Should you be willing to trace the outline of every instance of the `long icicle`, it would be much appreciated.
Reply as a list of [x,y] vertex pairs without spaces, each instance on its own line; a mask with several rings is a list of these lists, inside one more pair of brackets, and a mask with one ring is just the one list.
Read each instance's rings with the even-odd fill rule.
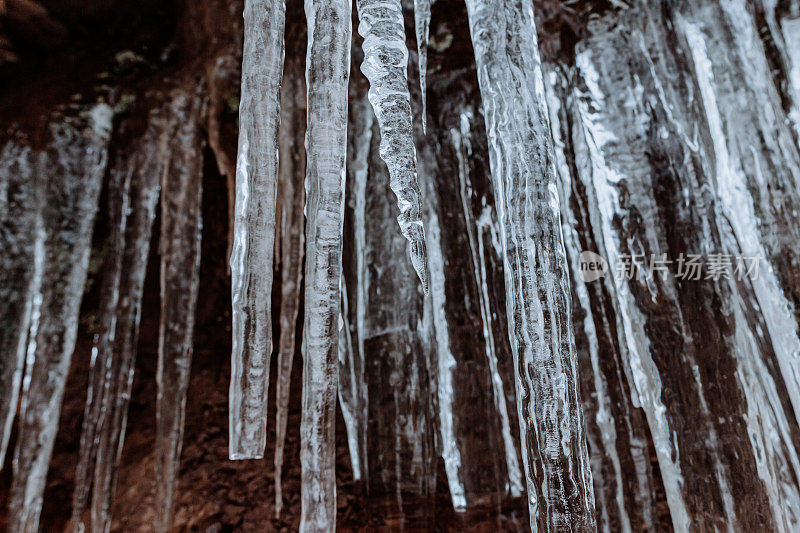
[[427,110],[426,87],[427,59],[427,45],[429,36],[432,0],[414,0],[414,8],[415,30],[418,53],[419,80],[420,84],[421,100],[422,105],[421,114],[423,133],[427,132]]
[[75,127],[71,118],[62,117],[51,128],[51,140],[39,170],[46,181],[42,212],[43,236],[41,242],[43,249],[42,284],[35,293],[23,386],[18,438],[14,461],[14,478],[12,482],[8,524],[9,532],[37,532],[47,474],[58,427],[60,410],[68,372],[76,339],[80,305],[87,275],[93,224],[106,163],[113,111],[106,104],[98,104],[88,112],[86,127]]
[[239,123],[239,139],[236,172],[236,203],[234,223],[234,241],[231,259],[232,295],[232,347],[229,425],[230,442],[229,455],[231,459],[262,458],[266,442],[267,392],[272,345],[271,296],[276,215],[276,193],[278,177],[278,136],[280,97],[284,52],[285,0],[246,0],[244,11],[245,29]]
[[363,388],[363,367],[358,357],[357,348],[354,344],[353,325],[350,319],[350,310],[344,273],[342,274],[340,291],[341,297],[339,344],[338,354],[339,360],[339,384],[338,391],[339,403],[346,428],[349,452],[354,480],[360,481],[363,476],[366,455],[361,445],[362,441],[362,436],[366,430],[366,422],[363,418],[361,408],[360,395]]
[[[343,327],[340,336],[340,365],[339,398],[346,427],[354,479],[368,485],[367,424],[367,395],[365,375],[364,334],[368,280],[366,250],[366,185],[373,128],[374,115],[367,97],[368,87],[367,79],[357,74],[350,77],[350,91],[348,105],[348,154],[346,182],[348,210],[352,210],[352,227],[345,226],[345,246],[350,241],[352,247],[343,252],[342,297]],[[364,54],[353,38],[351,46],[351,64],[360,64]]]
[[281,288],[280,329],[276,385],[276,437],[274,463],[275,469],[275,515],[280,516],[283,501],[282,488],[283,459],[288,419],[291,377],[295,351],[296,328],[301,292],[304,239],[304,221],[305,192],[303,183],[305,176],[305,152],[304,148],[305,114],[305,85],[303,76],[298,74],[301,70],[300,61],[287,61],[286,69],[289,74],[281,92],[281,119],[279,189],[281,240]]
[[34,159],[37,154],[13,138],[0,150],[0,250],[4,250],[0,258],[0,299],[5,307],[0,315],[0,470],[2,470],[14,418],[16,413],[25,360],[26,342],[36,288],[41,276],[41,246],[36,246],[41,194],[40,182],[36,177]]
[[109,251],[104,262],[101,295],[99,329],[92,349],[86,401],[79,445],[79,457],[76,469],[71,522],[74,531],[84,531],[82,516],[90,493],[91,479],[99,438],[98,432],[106,412],[102,409],[105,390],[110,381],[110,369],[113,359],[114,338],[116,331],[116,311],[119,301],[119,284],[122,273],[122,262],[125,246],[125,234],[129,204],[129,194],[132,172],[126,159],[120,158],[112,169],[108,190],[108,199],[110,234],[108,241]]
[[467,0],[468,15],[485,115],[493,183],[505,255],[508,319],[517,383],[517,397],[522,453],[526,473],[531,527],[547,529],[568,528],[582,530],[595,528],[593,487],[584,435],[571,320],[569,279],[560,228],[558,194],[548,119],[545,111],[542,76],[531,0]]
[[162,174],[160,257],[161,310],[159,333],[159,351],[157,375],[156,436],[156,450],[155,469],[157,491],[156,532],[171,530],[174,498],[183,436],[185,409],[193,344],[194,318],[199,284],[202,182],[203,163],[202,154],[203,144],[200,126],[200,101],[196,96],[179,93],[173,99],[170,111],[180,120],[169,145],[170,151],[169,164]]
[[[105,414],[97,433],[97,446],[92,487],[91,522],[93,531],[109,531],[111,526],[110,511],[124,440],[128,409],[132,388],[142,299],[153,225],[159,195],[163,161],[168,155],[166,146],[174,127],[165,128],[158,112],[151,114],[149,125],[143,137],[138,143],[131,163],[134,170],[129,191],[129,212],[126,224],[118,302],[116,313],[113,355],[102,397],[98,398]],[[175,117],[167,117],[174,123]]]
[[305,0],[305,7],[308,29],[306,76],[308,95],[306,147],[307,151],[306,186],[307,198],[306,278],[303,356],[304,360],[301,431],[302,499],[301,532],[334,531],[336,522],[335,443],[334,437],[338,379],[338,329],[340,294],[341,258],[347,136],[347,105],[351,36],[351,4],[349,0]]
[[487,274],[487,253],[484,241],[494,238],[488,236],[496,233],[496,223],[492,216],[493,211],[485,206],[477,220],[470,206],[470,197],[474,194],[469,162],[472,155],[471,124],[474,115],[470,109],[461,112],[459,127],[450,129],[450,135],[458,164],[459,197],[465,225],[473,276],[479,291],[478,295],[487,363],[491,378],[494,401],[499,419],[508,475],[508,490],[513,497],[520,497],[524,491],[519,460],[518,443],[513,430],[513,413],[509,413],[506,391],[513,387],[508,376],[501,371],[498,354],[502,355],[503,349],[496,344],[492,321],[496,320],[493,316]]
[[422,283],[424,292],[428,294],[429,278],[424,230],[421,215],[420,191],[416,168],[416,153],[412,133],[412,117],[409,92],[407,84],[408,51],[405,44],[404,20],[400,0],[356,0],[360,22],[358,30],[363,38],[364,59],[361,69],[370,82],[369,99],[379,123],[381,135],[380,154],[389,169],[391,188],[397,196],[400,214],[397,218],[402,234],[410,243],[410,255],[413,266]]

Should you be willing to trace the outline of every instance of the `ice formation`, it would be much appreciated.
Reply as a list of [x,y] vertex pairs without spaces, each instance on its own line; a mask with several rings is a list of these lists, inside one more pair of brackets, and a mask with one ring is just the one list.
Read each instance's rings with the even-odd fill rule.
[[415,37],[417,41],[418,59],[419,81],[422,105],[421,114],[423,133],[426,131],[427,119],[427,99],[426,95],[427,89],[427,49],[429,36],[431,12],[431,0],[414,0]]
[[410,258],[427,294],[429,279],[424,231],[421,216],[420,193],[416,169],[416,153],[412,133],[412,117],[407,80],[408,52],[405,43],[402,8],[400,0],[357,0],[359,23],[358,31],[364,39],[362,45],[364,56],[361,68],[370,83],[369,99],[374,109],[381,132],[381,144],[380,153],[389,170],[391,188],[397,196],[400,213],[397,219],[402,233],[410,243]]
[[242,71],[242,86],[240,103],[239,146],[236,167],[236,199],[231,263],[233,343],[232,352],[230,398],[230,459],[262,458],[266,443],[267,393],[272,346],[271,315],[271,298],[276,217],[276,195],[278,180],[278,137],[280,105],[280,88],[283,74],[285,9],[284,0],[246,0],[244,13],[245,31]]
[[[460,524],[487,515],[498,528],[589,531],[692,530],[795,531],[800,525],[800,254],[800,143],[800,4],[770,0],[738,0],[656,3],[632,0],[601,8],[564,2],[562,16],[585,16],[568,39],[548,39],[552,13],[530,0],[466,0],[458,33],[446,20],[431,31],[431,1],[356,0],[357,35],[350,1],[305,0],[307,42],[286,21],[284,0],[246,0],[233,228],[229,458],[260,459],[265,453],[273,302],[278,302],[274,514],[300,500],[302,531],[330,531],[351,517],[337,511],[336,408],[341,407],[353,480],[389,528],[435,529],[444,504]],[[120,471],[154,221],[159,218],[159,296],[155,415],[153,528],[167,532],[175,520],[200,273],[205,136],[223,175],[232,165],[218,136],[220,104],[208,111],[203,91],[173,90],[161,97],[125,150],[114,151],[114,111],[106,104],[76,105],[52,115],[41,140],[14,131],[0,146],[0,461],[15,445],[7,522],[10,532],[37,532],[72,353],[91,360],[75,472],[71,529],[109,532]],[[301,487],[280,484],[291,458],[290,388],[297,351],[303,356],[300,422]],[[100,282],[94,345],[76,343],[81,298],[90,274]],[[99,271],[91,274],[92,229],[100,200],[108,230]],[[456,39],[471,41],[474,60],[450,69],[446,64]],[[591,279],[583,276],[587,252],[602,259],[608,271]],[[416,34],[417,54],[408,54],[406,26]],[[742,257],[755,258],[748,272],[732,270]],[[232,71],[229,58],[208,75]],[[419,85],[406,79],[408,68],[419,70]],[[726,260],[732,272],[707,271]],[[687,279],[693,265],[707,275]],[[295,342],[302,313],[302,347]]]
[[15,140],[10,140],[4,147],[0,157],[3,162],[0,172],[2,231],[0,235],[4,252],[0,272],[0,289],[5,308],[2,314],[0,330],[0,412],[0,469],[4,463],[18,401],[27,345],[27,339],[33,307],[33,296],[40,290],[43,255],[43,230],[39,214],[42,191],[35,174],[41,155]]
[[[87,396],[87,413],[91,408],[89,402],[100,402],[100,416],[85,416],[81,436],[81,452],[77,469],[75,492],[73,500],[73,521],[76,526],[82,521],[83,512],[91,491],[91,522],[93,530],[108,531],[111,526],[111,508],[127,421],[128,405],[131,395],[143,291],[153,223],[155,218],[164,159],[168,156],[163,144],[175,129],[178,118],[169,114],[164,116],[157,110],[151,116],[146,132],[136,143],[130,161],[119,161],[131,173],[126,202],[117,202],[111,209],[121,209],[112,215],[119,226],[109,260],[120,265],[118,278],[116,269],[107,271],[108,283],[114,280],[119,284],[116,290],[104,284],[102,313],[113,313],[114,317],[102,317],[110,325],[100,333],[108,336],[109,340],[98,339],[98,345],[110,350],[107,354],[101,354],[99,347],[89,378],[98,382],[96,394]],[[115,308],[105,302],[105,298],[117,300]]]
[[183,436],[186,400],[193,347],[194,315],[197,302],[200,266],[202,175],[202,159],[195,156],[204,148],[200,130],[200,100],[197,95],[177,92],[168,108],[178,122],[165,146],[170,156],[162,173],[161,193],[160,272],[160,288],[161,304],[157,374],[156,431],[156,462],[155,466],[157,497],[156,532],[166,532],[172,529],[173,508]]
[[19,414],[19,430],[13,464],[14,475],[9,502],[8,530],[15,532],[37,532],[48,469],[58,426],[61,403],[77,332],[79,309],[87,274],[93,223],[106,164],[113,110],[105,104],[98,104],[77,117],[64,117],[50,128],[48,149],[35,155],[35,178],[27,183],[35,194],[41,194],[41,203],[34,220],[32,286],[29,296],[31,309],[27,318],[29,331]]
[[594,523],[594,497],[583,427],[572,325],[569,279],[560,227],[560,206],[545,98],[531,2],[523,0],[507,3],[488,0],[467,0],[467,5],[486,122],[502,248],[505,255],[504,267],[507,291],[507,316],[515,367],[520,437],[532,526],[537,523],[549,529],[575,527],[579,529],[588,528]]
[[306,103],[303,70],[296,57],[287,58],[286,67],[287,79],[281,90],[281,106],[280,167],[278,197],[280,204],[281,289],[280,330],[276,383],[276,407],[275,484],[275,513],[279,516],[283,504],[282,487],[282,476],[289,404],[292,365],[295,353],[296,328],[300,303],[303,273],[305,206],[305,160],[304,139]]
[[306,532],[321,532],[334,530],[336,521],[335,416],[338,382],[341,256],[345,189],[345,169],[347,138],[347,109],[351,35],[351,0],[305,0],[308,35],[306,70],[307,97],[306,166],[306,213],[305,312],[303,330],[303,379],[301,433],[304,437],[301,446],[302,485],[314,489],[302,491],[302,510],[300,530]]

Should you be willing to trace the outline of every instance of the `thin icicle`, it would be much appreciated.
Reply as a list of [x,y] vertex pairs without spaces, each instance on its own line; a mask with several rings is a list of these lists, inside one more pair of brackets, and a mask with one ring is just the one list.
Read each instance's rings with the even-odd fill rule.
[[37,154],[15,140],[9,140],[0,153],[0,251],[0,299],[3,303],[3,310],[0,314],[0,471],[5,461],[5,456],[17,407],[25,359],[27,337],[34,295],[41,275],[42,257],[41,241],[37,242],[41,193],[40,181],[36,178],[35,167]]
[[407,81],[408,51],[405,45],[404,21],[400,0],[356,0],[360,22],[358,30],[364,40],[363,44],[364,58],[361,69],[370,82],[369,97],[379,124],[381,133],[380,154],[388,166],[390,177],[390,186],[397,196],[400,213],[397,219],[402,233],[410,243],[410,255],[413,266],[422,283],[423,290],[427,295],[429,282],[424,231],[421,215],[420,191],[416,169],[416,153],[412,133],[412,116]]
[[421,113],[423,134],[427,132],[427,113],[426,84],[427,62],[427,45],[429,37],[432,0],[414,0],[414,9],[415,29],[418,52],[418,62],[420,87],[422,108]]
[[339,342],[338,356],[339,364],[339,376],[338,397],[348,437],[348,446],[354,480],[361,480],[364,467],[365,458],[360,445],[359,434],[365,430],[360,425],[363,421],[360,416],[358,395],[360,388],[360,374],[363,370],[358,361],[354,348],[349,317],[349,304],[343,276],[341,280],[340,292],[341,298]]
[[467,0],[468,15],[485,115],[493,182],[504,250],[509,328],[517,382],[517,395],[523,463],[526,471],[531,527],[585,529],[595,528],[593,487],[584,435],[571,320],[569,280],[560,228],[558,194],[549,127],[544,102],[543,83],[531,0]]
[[129,194],[129,212],[126,223],[118,302],[116,309],[115,332],[111,361],[100,401],[105,414],[97,431],[97,446],[92,489],[91,522],[93,531],[109,531],[111,526],[110,511],[123,444],[133,380],[142,298],[153,223],[159,195],[162,165],[174,127],[165,128],[155,112],[150,120],[150,124],[142,140],[137,143],[131,163],[133,170]]
[[290,67],[287,60],[287,79],[281,91],[281,117],[279,189],[281,240],[281,280],[280,337],[279,342],[276,387],[276,439],[274,463],[275,469],[275,513],[278,517],[282,509],[282,468],[288,417],[291,375],[295,351],[296,328],[299,305],[303,263],[305,190],[303,184],[305,176],[305,153],[303,140],[305,128],[305,85],[299,61],[293,61]]
[[334,531],[336,522],[335,431],[335,411],[338,382],[338,329],[340,294],[341,258],[347,136],[347,106],[351,36],[351,4],[349,0],[305,0],[308,35],[306,77],[308,94],[306,147],[307,155],[306,182],[307,203],[305,312],[303,350],[304,360],[301,427],[302,511],[300,530],[304,532]]
[[51,129],[51,140],[39,170],[46,181],[42,214],[43,248],[42,283],[35,294],[22,394],[18,440],[14,460],[14,478],[12,482],[8,526],[10,532],[37,532],[47,473],[58,426],[61,403],[77,332],[79,309],[87,273],[93,223],[106,162],[113,112],[106,104],[97,104],[87,115],[87,127],[77,127],[70,118],[60,118]]
[[156,436],[156,450],[155,469],[157,493],[156,531],[165,532],[171,529],[174,499],[183,434],[186,397],[189,382],[195,310],[199,283],[203,144],[199,121],[200,101],[194,95],[177,94],[170,107],[170,111],[180,121],[169,145],[170,152],[169,164],[162,174],[160,253],[161,310],[159,332],[159,351],[157,375]]
[[512,424],[509,416],[505,391],[514,386],[509,383],[504,384],[498,361],[498,354],[493,333],[492,314],[486,268],[487,269],[483,233],[496,233],[496,222],[493,218],[491,208],[485,207],[479,219],[475,219],[469,204],[472,193],[468,159],[472,155],[470,123],[472,117],[470,112],[462,112],[458,129],[453,128],[450,132],[458,163],[459,192],[469,246],[474,278],[479,291],[479,299],[487,362],[490,373],[495,404],[500,421],[508,475],[508,490],[513,497],[520,497],[524,491],[517,447],[518,443],[511,430]]
[[272,350],[271,295],[276,215],[276,192],[278,177],[278,139],[280,96],[284,51],[285,0],[246,0],[244,9],[245,33],[243,54],[238,155],[236,169],[236,201],[233,250],[231,257],[232,295],[232,350],[229,425],[229,455],[231,459],[262,458],[266,443],[267,391],[269,379],[269,362]]
[[[353,270],[345,280],[348,271],[342,275],[343,335],[340,339],[340,367],[339,396],[346,424],[354,478],[368,484],[367,427],[367,393],[365,375],[364,329],[365,325],[367,294],[369,286],[366,252],[366,186],[373,130],[374,116],[367,97],[367,84],[365,79],[356,75],[350,79],[349,118],[348,129],[347,194],[348,208],[352,210],[352,227],[345,241],[352,239],[354,261],[348,262]],[[352,64],[361,62],[361,47],[351,45]],[[348,282],[352,280],[348,293]]]
[[[468,508],[462,472],[462,456],[455,428],[454,402],[456,398],[456,391],[454,385],[454,374],[457,370],[457,362],[452,352],[445,305],[445,261],[441,242],[442,238],[438,215],[432,207],[428,217],[429,229],[427,237],[430,243],[429,256],[431,276],[431,289],[430,300],[434,342],[438,369],[437,386],[439,423],[441,443],[441,455],[443,459],[453,508],[461,513]],[[426,193],[432,196],[430,188]]]
[[91,485],[91,477],[99,439],[98,431],[105,415],[103,408],[103,398],[106,393],[105,388],[109,385],[119,296],[119,283],[122,272],[122,262],[125,245],[124,241],[129,205],[129,193],[132,171],[126,159],[121,159],[112,170],[108,191],[109,224],[111,229],[108,244],[109,251],[103,267],[103,275],[101,295],[99,329],[92,349],[86,401],[80,439],[79,457],[76,469],[71,521],[75,531],[83,531],[82,515],[85,509]]

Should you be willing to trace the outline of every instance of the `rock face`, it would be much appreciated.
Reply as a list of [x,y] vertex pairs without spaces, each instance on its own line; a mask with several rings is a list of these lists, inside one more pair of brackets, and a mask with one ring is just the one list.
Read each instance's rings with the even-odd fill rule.
[[[6,457],[0,475],[0,525],[11,531],[63,530],[78,523],[115,530],[294,531],[301,526],[301,499],[321,501],[312,485],[332,481],[300,469],[304,258],[304,189],[326,219],[328,241],[341,228],[340,319],[325,325],[328,367],[338,351],[338,406],[313,420],[327,451],[335,444],[336,507],[327,496],[324,525],[335,515],[339,530],[552,530],[566,524],[583,531],[681,530],[792,531],[800,527],[800,167],[800,3],[762,0],[532,2],[539,45],[527,20],[530,3],[440,0],[431,7],[426,76],[420,77],[416,37],[429,2],[360,3],[374,21],[391,20],[391,39],[380,38],[381,28],[361,28],[371,38],[365,59],[358,31],[353,31],[348,95],[345,182],[327,165],[328,196],[304,182],[306,20],[301,2],[286,3],[283,85],[268,101],[282,103],[277,148],[274,260],[258,294],[271,308],[275,369],[259,369],[268,403],[251,406],[264,459],[229,461],[229,385],[231,373],[231,272],[237,148],[240,100],[244,4],[224,1],[0,0],[0,244],[6,255],[0,260],[0,435]],[[318,64],[308,78],[345,86],[338,70]],[[391,175],[386,160],[408,166],[405,182]],[[417,248],[413,253],[396,220],[402,208],[414,212],[400,221]],[[317,32],[315,57],[326,57],[327,33]],[[319,27],[347,27],[338,13]],[[341,127],[345,111],[339,104],[330,120]],[[407,47],[398,37],[403,16]],[[261,121],[247,125],[257,137]]]

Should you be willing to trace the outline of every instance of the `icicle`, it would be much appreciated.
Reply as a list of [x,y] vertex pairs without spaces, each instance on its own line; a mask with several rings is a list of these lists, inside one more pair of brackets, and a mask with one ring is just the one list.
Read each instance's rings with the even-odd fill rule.
[[415,29],[418,52],[418,58],[419,76],[422,108],[421,112],[423,133],[427,133],[427,101],[426,94],[427,90],[426,85],[427,63],[427,47],[430,25],[432,0],[414,0],[414,9]]
[[339,328],[339,344],[338,348],[339,376],[338,397],[348,437],[348,447],[354,479],[358,481],[362,479],[365,458],[360,441],[360,437],[364,432],[364,428],[360,425],[364,422],[359,410],[360,374],[364,370],[360,366],[353,345],[349,316],[350,312],[347,291],[344,285],[344,277],[342,277],[342,283],[340,287],[341,301]]
[[39,214],[41,195],[40,181],[37,177],[35,169],[37,154],[16,140],[9,140],[0,153],[0,250],[4,251],[0,257],[0,299],[3,303],[3,310],[0,314],[0,470],[2,470],[14,418],[16,414],[20,387],[25,360],[26,342],[33,304],[33,297],[40,283],[42,260],[41,224]]
[[281,120],[279,180],[279,190],[281,237],[281,273],[282,277],[280,319],[280,338],[279,343],[276,386],[276,440],[274,464],[275,468],[275,515],[279,515],[282,508],[282,471],[290,392],[291,375],[295,351],[296,328],[303,268],[305,193],[303,182],[305,175],[305,150],[303,141],[305,128],[305,87],[300,61],[287,62],[287,76],[281,92]]
[[[587,217],[587,213],[573,210],[572,201],[583,202],[574,198],[570,161],[575,154],[567,151],[570,147],[566,111],[567,92],[565,73],[549,64],[545,70],[545,84],[559,180],[559,192],[562,208],[562,228],[573,281],[573,302],[577,304],[575,335],[583,403],[584,419],[589,444],[599,529],[610,533],[612,526],[626,532],[656,528],[653,513],[653,481],[649,471],[649,458],[646,465],[638,466],[635,455],[637,442],[646,442],[648,436],[639,412],[631,403],[629,396],[618,391],[618,381],[613,373],[607,372],[602,362],[614,359],[618,354],[603,353],[603,347],[613,343],[607,336],[610,330],[602,311],[595,317],[592,304],[597,305],[603,299],[590,289],[580,276],[581,235],[576,217]],[[631,486],[635,486],[634,492],[626,489]],[[617,421],[621,429],[618,436]]]
[[105,413],[103,409],[103,398],[110,381],[110,374],[116,326],[117,309],[119,302],[119,284],[122,273],[122,261],[125,245],[124,241],[129,205],[129,193],[132,171],[126,160],[122,160],[114,166],[108,187],[108,204],[110,235],[107,242],[109,251],[103,266],[99,328],[92,350],[86,403],[81,431],[79,457],[76,469],[71,522],[75,531],[83,531],[82,517],[90,491],[92,470],[99,442],[98,430],[102,424]]
[[199,123],[200,101],[197,97],[180,93],[175,96],[169,110],[180,121],[170,143],[169,165],[162,174],[160,253],[161,310],[159,332],[159,351],[157,377],[158,392],[156,410],[156,450],[155,469],[157,493],[156,531],[163,532],[170,530],[183,434],[186,398],[191,364],[194,319],[199,280],[200,257],[203,145]]
[[[446,258],[443,245],[443,238],[438,208],[442,203],[434,178],[440,174],[433,148],[427,144],[417,128],[415,132],[421,147],[419,152],[417,169],[423,194],[423,217],[427,230],[426,234],[429,274],[429,296],[424,303],[423,325],[422,329],[423,335],[424,351],[428,353],[433,374],[431,382],[435,384],[436,413],[438,425],[437,450],[443,461],[452,507],[458,512],[466,512],[468,503],[463,469],[467,469],[470,465],[463,465],[462,448],[470,449],[472,444],[459,433],[460,406],[455,403],[462,398],[459,394],[457,374],[459,369],[454,347],[451,341],[447,310],[445,270]],[[469,405],[471,412],[482,412],[481,406]],[[422,100],[421,96],[413,95],[414,101]],[[492,454],[483,454],[491,459]],[[432,137],[437,138],[434,130]],[[415,1],[415,18],[417,13]]]
[[511,427],[516,423],[509,417],[506,390],[513,390],[513,383],[504,383],[504,376],[507,382],[514,378],[501,373],[493,328],[493,322],[487,275],[487,260],[483,234],[488,233],[489,242],[497,240],[496,221],[493,210],[485,206],[479,219],[475,220],[470,204],[472,189],[468,160],[472,153],[470,123],[473,115],[471,110],[460,113],[459,127],[450,130],[458,165],[459,193],[469,246],[473,274],[478,290],[478,295],[487,362],[490,374],[495,405],[499,419],[508,477],[508,490],[512,496],[519,497],[525,492],[519,463],[518,440],[512,433]]
[[[457,511],[465,511],[467,506],[466,494],[461,472],[462,460],[459,444],[454,426],[454,408],[453,404],[458,396],[454,386],[454,375],[457,370],[457,363],[451,348],[445,305],[445,284],[444,261],[441,239],[441,231],[437,214],[433,212],[427,218],[428,222],[429,264],[431,276],[430,281],[431,318],[433,323],[433,344],[435,348],[438,369],[437,388],[439,423],[441,443],[441,455],[443,459],[453,508]],[[432,196],[430,190],[426,190],[426,196]]]
[[405,45],[404,23],[400,0],[357,0],[360,23],[358,29],[364,40],[363,44],[364,58],[361,69],[370,82],[369,98],[380,126],[381,134],[380,154],[389,169],[391,187],[397,196],[400,213],[397,219],[403,235],[411,244],[410,255],[413,266],[422,283],[423,290],[427,295],[429,283],[424,232],[421,216],[420,192],[416,171],[416,154],[412,134],[412,117],[407,81],[408,52]]
[[171,126],[166,128],[155,111],[143,138],[136,143],[130,163],[133,171],[129,194],[129,212],[126,219],[118,302],[115,312],[115,331],[112,358],[99,401],[105,414],[97,431],[97,444],[92,491],[91,520],[93,531],[109,531],[111,526],[110,510],[123,445],[133,378],[142,298],[153,223],[160,189],[159,179],[163,171],[162,162],[168,155],[168,142],[176,128],[175,123],[180,117],[170,117]]
[[517,392],[523,462],[525,467],[532,528],[594,528],[594,500],[581,412],[574,343],[571,327],[569,282],[560,230],[558,198],[549,127],[544,105],[543,85],[531,1],[522,0],[506,3],[496,0],[466,0],[490,147],[490,159],[504,253],[509,327],[517,377]]
[[[354,247],[343,252],[342,296],[343,322],[340,343],[339,397],[348,435],[348,441],[354,478],[368,484],[367,429],[367,394],[365,377],[364,332],[367,294],[369,283],[366,261],[366,184],[368,178],[370,149],[372,140],[374,116],[367,97],[367,81],[357,72],[351,75],[348,109],[348,158],[346,166],[347,209],[352,213],[350,223],[346,222],[344,244]],[[359,64],[363,56],[361,49],[355,42],[351,46],[352,64]]]
[[306,77],[308,95],[306,149],[307,154],[306,183],[307,197],[305,315],[303,334],[303,382],[301,427],[302,503],[301,531],[334,531],[336,521],[335,432],[335,411],[338,381],[338,341],[342,236],[347,136],[347,106],[351,35],[351,3],[347,0],[305,0],[305,8],[308,30]]
[[47,176],[42,210],[43,254],[41,285],[34,296],[34,307],[23,383],[18,440],[14,460],[14,476],[11,489],[8,528],[11,532],[37,532],[47,473],[58,426],[61,403],[77,331],[79,308],[86,278],[94,217],[105,168],[113,113],[109,106],[99,103],[86,114],[87,128],[80,128],[69,118],[59,118],[50,131],[52,137],[39,169],[42,176]]
[[231,257],[232,291],[232,351],[229,426],[230,441],[229,454],[231,459],[262,458],[266,442],[267,394],[269,366],[272,348],[271,300],[276,214],[276,192],[278,177],[278,142],[280,86],[283,72],[285,7],[285,0],[246,0],[244,12],[245,30],[240,107],[240,121],[236,184],[236,206],[233,249]]

